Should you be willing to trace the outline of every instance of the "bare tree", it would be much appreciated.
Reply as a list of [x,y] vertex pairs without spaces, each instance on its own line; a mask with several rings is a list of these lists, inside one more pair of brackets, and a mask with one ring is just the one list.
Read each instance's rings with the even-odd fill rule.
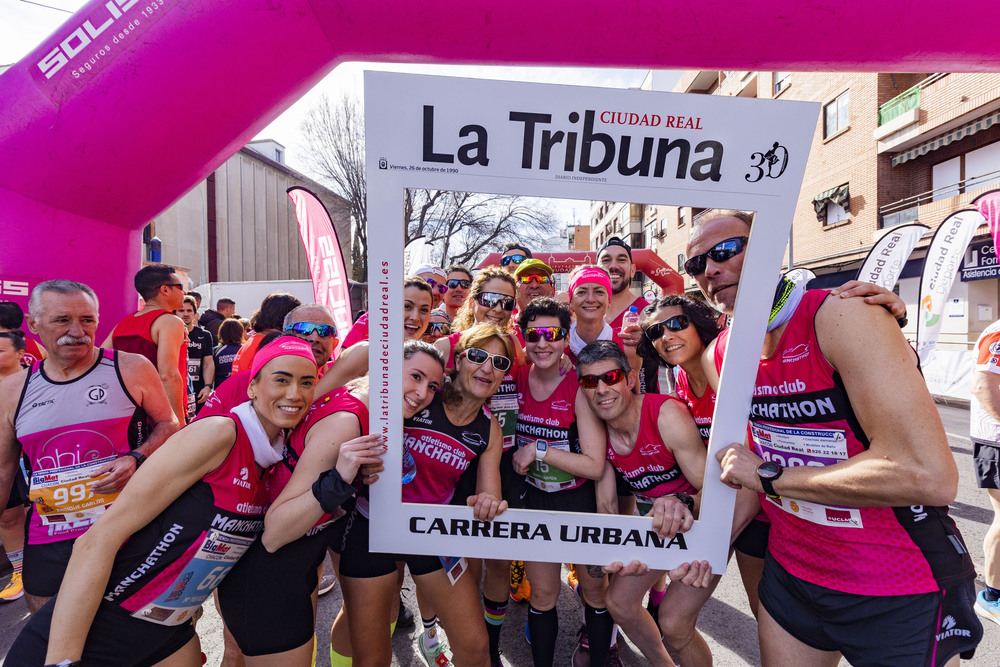
[[[490,251],[500,250],[506,242],[517,240],[534,249],[549,249],[547,240],[561,234],[561,225],[556,222],[549,204],[543,200],[510,195],[479,194],[436,190],[411,190],[407,189],[404,207],[404,231],[406,242],[423,235],[433,247],[433,254],[443,267],[453,262],[473,265]],[[353,225],[352,255],[355,281],[365,281],[367,274],[367,251],[368,247],[366,203],[367,199],[363,107],[356,98],[345,94],[334,102],[325,96],[307,114],[301,128],[307,148],[304,160],[308,169],[347,201]]]
[[367,277],[367,215],[366,211],[367,193],[365,167],[364,118],[362,105],[357,99],[345,93],[334,103],[324,95],[318,104],[309,110],[301,127],[308,149],[303,159],[309,169],[348,202],[353,227],[352,242],[353,280],[365,281]]
[[543,200],[512,195],[483,194],[437,190],[407,189],[403,216],[407,219],[406,242],[421,236],[435,248],[434,254],[442,266],[455,263],[473,266],[491,251],[499,251],[508,241],[518,241],[531,248],[539,250],[548,249],[552,236],[561,236],[561,225],[556,221],[549,205]]

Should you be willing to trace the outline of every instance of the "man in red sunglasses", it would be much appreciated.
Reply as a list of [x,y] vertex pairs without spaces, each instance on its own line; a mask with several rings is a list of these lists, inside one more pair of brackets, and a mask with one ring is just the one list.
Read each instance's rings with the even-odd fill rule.
[[[941,422],[918,368],[916,356],[886,309],[867,307],[869,299],[837,298],[852,294],[789,288],[782,278],[761,354],[750,418],[750,448],[737,443],[720,452],[721,480],[732,487],[752,489],[772,524],[760,587],[759,628],[762,664],[836,664],[842,654],[852,664],[941,665],[958,655],[970,660],[983,630],[973,611],[975,570],[958,530],[946,509],[957,493],[958,471]],[[730,316],[735,305],[752,218],[740,211],[713,211],[694,231],[688,246],[687,272],[695,278],[709,302]],[[727,329],[708,350],[710,383],[718,385],[710,370],[719,368],[729,338]],[[745,515],[754,496],[742,493],[737,517]]]
[[[577,355],[578,381],[589,408],[604,422],[607,432],[607,455],[604,472],[597,485],[598,512],[612,514],[619,513],[617,473],[638,502],[640,513],[653,517],[653,529],[670,536],[688,530],[693,524],[693,514],[700,503],[699,491],[704,477],[706,454],[697,426],[684,404],[669,395],[635,393],[637,374],[619,345],[613,341],[599,340],[587,344]],[[677,655],[679,665],[711,663],[710,648],[696,629],[696,621],[701,608],[711,595],[720,577],[712,576],[706,586],[698,588],[681,585],[669,585],[660,606],[659,618],[656,622],[641,603],[651,585],[665,575],[664,571],[644,570],[631,577],[612,577],[605,599],[612,616],[651,664],[672,665],[663,641]]]

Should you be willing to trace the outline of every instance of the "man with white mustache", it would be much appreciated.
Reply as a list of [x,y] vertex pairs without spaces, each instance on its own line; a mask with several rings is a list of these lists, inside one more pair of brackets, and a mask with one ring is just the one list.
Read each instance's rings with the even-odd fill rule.
[[58,591],[76,538],[83,534],[116,497],[142,462],[179,428],[154,366],[141,355],[95,348],[94,342],[98,325],[98,300],[90,286],[67,280],[51,280],[35,286],[29,302],[28,329],[42,341],[50,356],[28,369],[0,380],[0,496],[6,497],[23,452],[28,462],[30,482],[27,541],[24,548],[23,581],[28,609],[33,613]]

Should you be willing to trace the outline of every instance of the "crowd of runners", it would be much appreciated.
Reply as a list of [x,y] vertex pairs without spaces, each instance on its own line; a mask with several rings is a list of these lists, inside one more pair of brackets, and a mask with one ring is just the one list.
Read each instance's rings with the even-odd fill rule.
[[[457,580],[446,557],[371,552],[368,536],[380,528],[369,512],[369,485],[401,482],[380,475],[388,442],[368,430],[368,318],[361,316],[349,332],[338,332],[330,310],[280,293],[269,296],[245,324],[227,298],[196,320],[199,304],[171,267],[153,264],[134,277],[144,308],[120,321],[102,347],[97,346],[99,299],[87,285],[60,279],[41,283],[32,290],[24,335],[20,307],[4,302],[0,316],[0,495],[10,495],[0,534],[16,572],[0,599],[26,599],[32,617],[7,654],[5,665],[201,665],[197,623],[201,606],[213,592],[226,629],[225,665],[314,665],[315,608],[329,553],[345,602],[330,631],[330,665],[390,665],[393,627],[404,616],[399,593],[406,569],[414,581],[422,624],[417,647],[429,667],[501,665],[500,636],[509,602],[529,604],[526,638],[535,665],[553,665],[559,624],[582,628],[573,665],[618,665],[617,638],[622,631],[653,665],[711,665],[713,655],[698,630],[698,615],[720,579],[701,561],[664,573],[640,563],[572,563],[568,582],[579,595],[580,611],[560,619],[556,602],[563,584],[561,563],[471,559]],[[857,282],[829,292],[778,280],[744,442],[707,456],[719,378],[753,217],[741,211],[711,211],[693,231],[684,268],[697,282],[705,299],[669,294],[650,303],[630,290],[635,271],[628,243],[613,237],[599,249],[596,265],[578,267],[558,294],[552,269],[519,244],[505,248],[497,268],[413,266],[403,285],[402,397],[403,501],[465,506],[470,517],[487,522],[510,508],[645,516],[665,538],[690,529],[700,512],[700,490],[707,474],[739,490],[731,536],[765,665],[836,665],[842,655],[853,665],[946,665],[971,657],[984,631],[974,611],[974,567],[947,507],[957,494],[957,468],[913,352],[896,326],[906,307],[893,293]]]

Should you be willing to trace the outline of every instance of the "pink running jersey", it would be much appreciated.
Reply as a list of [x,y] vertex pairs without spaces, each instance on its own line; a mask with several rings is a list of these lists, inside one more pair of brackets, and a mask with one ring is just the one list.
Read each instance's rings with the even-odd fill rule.
[[707,445],[709,440],[712,421],[716,404],[716,393],[709,384],[701,397],[696,396],[688,383],[687,375],[683,369],[678,368],[676,376],[676,395],[687,406],[693,417],[703,441]]
[[[71,479],[87,480],[91,468],[100,467],[140,446],[148,436],[145,412],[134,400],[123,385],[118,367],[118,351],[101,349],[94,365],[82,375],[68,382],[53,382],[45,373],[45,361],[36,362],[29,372],[18,405],[14,422],[15,431],[30,469],[31,498],[41,497],[61,484],[64,498],[56,496],[53,502],[72,500],[77,484],[64,483]],[[74,521],[67,515],[58,515],[59,504],[49,507],[33,503],[29,511],[28,544],[42,544],[76,538],[85,532],[99,514],[87,511],[89,517]]]
[[649,499],[681,492],[694,494],[698,492],[684,476],[671,451],[664,443],[657,425],[658,415],[663,404],[668,401],[680,401],[672,396],[656,394],[643,394],[639,430],[634,447],[628,454],[619,454],[608,439],[607,458],[623,477],[639,499]]
[[[974,575],[972,564],[957,528],[944,507],[853,508],[802,501],[785,497],[773,500],[760,493],[761,504],[772,524],[768,548],[780,565],[799,579],[850,594],[887,596],[933,592]],[[841,379],[820,350],[813,322],[817,311],[829,293],[823,290],[807,291],[785,329],[774,353],[760,362],[753,399],[750,429],[754,450],[764,458],[786,466],[808,465],[819,466],[833,465],[864,452],[870,443],[858,422]],[[720,336],[720,345],[725,346],[729,336]]]

